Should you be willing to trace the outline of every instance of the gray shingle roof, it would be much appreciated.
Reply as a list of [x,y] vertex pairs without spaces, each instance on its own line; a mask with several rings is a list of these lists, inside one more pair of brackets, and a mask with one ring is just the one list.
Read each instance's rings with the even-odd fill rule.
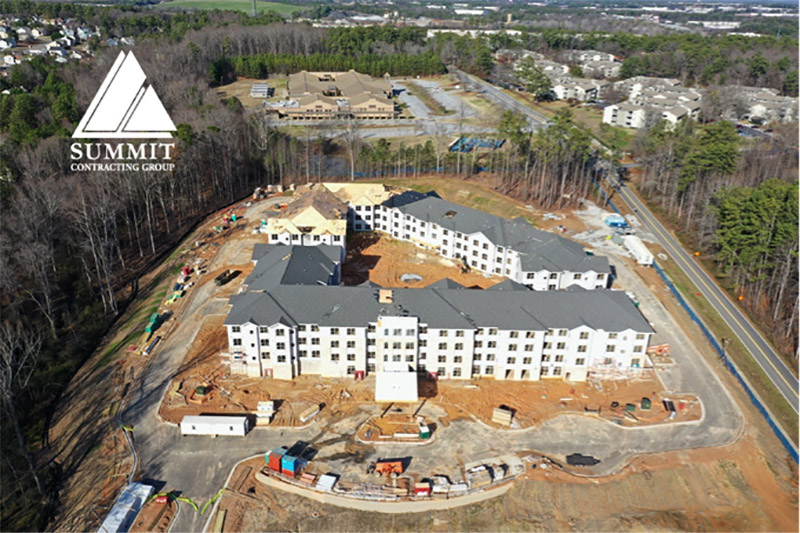
[[640,332],[653,332],[652,328],[624,291],[558,291],[450,289],[393,289],[393,302],[389,304],[378,303],[378,289],[367,287],[319,286],[293,286],[279,285],[268,293],[245,293],[231,297],[232,308],[225,322],[226,325],[240,325],[248,322],[265,326],[280,323],[287,325],[302,324],[316,324],[327,327],[363,326],[376,321],[379,316],[415,316],[432,328],[469,329],[480,327],[497,327],[502,329],[539,330],[554,328],[574,328],[582,325],[613,332],[631,329]]
[[495,245],[506,247],[520,253],[522,270],[528,272],[551,271],[585,272],[590,271],[609,273],[610,269],[607,258],[600,256],[589,256],[585,253],[583,245],[551,233],[536,229],[522,218],[509,220],[437,198],[428,196],[411,203],[398,206],[399,211],[424,221],[434,223],[449,230],[469,235],[481,233]]
[[295,246],[260,244],[256,244],[253,251],[252,258],[256,263],[252,273],[246,278],[244,283],[250,291],[265,291],[270,290],[279,285],[316,285],[329,283],[336,270],[341,251],[340,247],[327,245],[311,246]]

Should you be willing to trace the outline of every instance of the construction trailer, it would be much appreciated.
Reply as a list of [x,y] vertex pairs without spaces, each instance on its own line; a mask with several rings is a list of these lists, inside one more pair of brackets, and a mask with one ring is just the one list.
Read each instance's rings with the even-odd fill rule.
[[634,235],[627,235],[623,237],[623,242],[626,249],[632,253],[638,264],[645,266],[652,266],[654,259],[653,255],[639,238]]
[[230,436],[245,436],[248,432],[250,428],[250,422],[248,416],[186,415],[182,420],[180,425],[182,435]]

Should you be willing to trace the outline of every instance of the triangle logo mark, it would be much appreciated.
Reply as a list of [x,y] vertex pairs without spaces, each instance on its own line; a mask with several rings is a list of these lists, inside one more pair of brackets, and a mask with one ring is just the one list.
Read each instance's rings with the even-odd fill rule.
[[177,129],[151,85],[146,85],[146,75],[131,51],[127,55],[121,51],[72,136],[76,138],[135,139],[172,138],[171,133]]

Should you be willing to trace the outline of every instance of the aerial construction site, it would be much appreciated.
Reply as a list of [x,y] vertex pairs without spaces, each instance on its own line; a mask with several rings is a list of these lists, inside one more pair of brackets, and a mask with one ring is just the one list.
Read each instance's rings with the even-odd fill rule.
[[[607,221],[609,213],[588,198],[580,210],[544,213],[504,198],[509,207],[476,220],[469,206],[490,206],[500,195],[474,183],[430,181],[434,197],[398,184],[316,185],[290,191],[264,190],[205,221],[155,277],[149,295],[116,334],[104,363],[85,370],[84,384],[112,372],[115,385],[86,400],[86,410],[102,409],[99,419],[110,422],[128,405],[122,432],[111,431],[101,452],[109,473],[80,479],[65,490],[76,498],[95,497],[96,519],[117,521],[121,490],[147,492],[135,509],[133,530],[379,529],[391,520],[397,529],[492,529],[497,512],[520,527],[621,529],[634,517],[647,528],[733,528],[744,519],[749,528],[783,530],[795,520],[785,502],[797,491],[793,470],[748,408],[686,319],[681,318],[656,274],[618,237],[626,235]],[[455,233],[489,236],[474,249],[432,244],[412,235],[416,230],[456,239]],[[80,421],[75,411],[57,420],[53,439],[63,447],[77,446],[65,429]],[[513,237],[524,230],[549,258],[528,278],[537,251]],[[743,453],[774,466],[770,478],[736,460]],[[553,502],[568,498],[587,515],[561,515]],[[64,527],[87,528],[91,521],[68,513]],[[608,306],[608,317],[589,317],[584,311],[598,305]],[[505,224],[503,244],[485,221]],[[394,209],[410,230],[393,232]],[[661,252],[641,230],[636,234],[652,253]],[[590,490],[596,485],[607,486],[603,503]],[[493,245],[507,255],[480,257]],[[136,460],[129,457],[126,433],[136,447]],[[426,225],[413,230],[413,210]],[[511,221],[494,215],[513,211],[519,216]],[[406,517],[425,512],[426,519],[412,523]],[[328,203],[321,206],[308,198],[316,193]],[[646,510],[631,512],[625,498]],[[624,227],[637,229],[637,219],[629,217]],[[743,505],[753,500],[772,503],[762,506]]]

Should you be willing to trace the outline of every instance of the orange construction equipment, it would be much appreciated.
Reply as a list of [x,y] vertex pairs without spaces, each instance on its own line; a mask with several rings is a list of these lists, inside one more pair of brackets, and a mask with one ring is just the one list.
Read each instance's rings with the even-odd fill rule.
[[376,474],[385,475],[389,475],[392,473],[403,474],[403,465],[401,461],[377,461],[375,465],[375,470]]

